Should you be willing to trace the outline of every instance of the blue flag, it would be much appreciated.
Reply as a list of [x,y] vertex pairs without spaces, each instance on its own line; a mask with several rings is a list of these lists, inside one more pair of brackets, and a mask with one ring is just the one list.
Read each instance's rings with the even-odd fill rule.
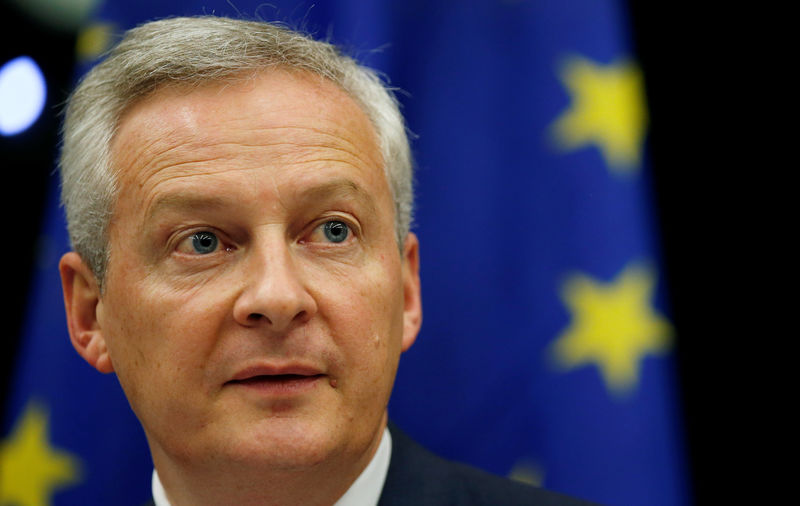
[[[624,1],[404,1],[259,2],[163,1],[107,2],[78,45],[87,55],[113,41],[115,34],[147,20],[170,15],[211,14],[285,21],[343,46],[363,62],[385,73],[399,90],[409,128],[418,136],[412,147],[417,162],[418,200],[415,230],[420,238],[424,323],[415,345],[402,358],[389,413],[394,422],[436,453],[497,473],[597,502],[618,505],[678,505],[690,502],[674,360],[674,331],[667,312],[652,199],[652,180],[645,148],[648,123],[643,77],[632,50]],[[54,183],[43,241],[41,268],[36,277],[0,449],[0,504],[141,504],[150,499],[151,464],[145,437],[113,375],[100,376],[73,351],[66,330],[56,259],[67,249],[67,237]]]

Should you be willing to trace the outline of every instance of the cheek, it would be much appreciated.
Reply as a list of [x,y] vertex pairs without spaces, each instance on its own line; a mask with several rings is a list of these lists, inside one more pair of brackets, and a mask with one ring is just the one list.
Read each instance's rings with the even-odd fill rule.
[[166,392],[182,389],[185,383],[190,382],[196,388],[202,384],[202,375],[215,345],[214,337],[224,305],[217,300],[210,300],[206,293],[183,293],[151,287],[139,287],[109,296],[106,304],[107,320],[111,324],[107,339],[110,356],[121,385],[132,402],[153,402]]
[[336,296],[329,298],[328,304],[323,312],[328,320],[337,346],[342,350],[346,362],[345,371],[360,383],[385,383],[388,370],[394,368],[399,357],[402,337],[403,320],[402,303],[402,287],[382,264],[377,264],[376,268],[362,273],[359,277],[360,284],[337,282]]

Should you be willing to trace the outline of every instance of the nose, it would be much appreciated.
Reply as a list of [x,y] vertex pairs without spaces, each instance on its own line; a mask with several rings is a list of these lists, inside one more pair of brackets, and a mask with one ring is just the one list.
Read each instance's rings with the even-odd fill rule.
[[234,318],[239,324],[250,327],[265,326],[276,332],[288,331],[291,326],[308,321],[317,311],[316,301],[305,285],[301,269],[293,258],[289,247],[285,243],[270,247],[254,248],[246,263],[247,271],[244,275],[245,279],[244,288],[237,298],[234,305]]

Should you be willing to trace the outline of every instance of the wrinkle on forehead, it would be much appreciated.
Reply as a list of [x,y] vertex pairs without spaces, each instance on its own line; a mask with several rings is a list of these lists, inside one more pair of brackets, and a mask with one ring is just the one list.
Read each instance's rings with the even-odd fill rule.
[[[318,144],[324,146],[349,145],[349,151],[358,151],[348,137],[356,132],[365,138],[371,138],[377,150],[378,142],[372,123],[358,104],[336,84],[321,77],[307,72],[288,69],[273,69],[244,80],[212,82],[198,87],[167,85],[139,100],[126,110],[120,121],[120,128],[141,126],[140,132],[159,132],[159,136],[148,136],[154,141],[171,140],[193,146],[221,142],[232,131],[240,130],[258,132],[260,136],[273,128],[285,129],[281,135],[292,137],[290,130],[296,128],[303,133],[313,131],[319,134]],[[281,86],[272,86],[267,89],[259,88],[259,75],[268,80],[274,76],[282,80]],[[246,105],[237,109],[243,115],[225,117],[232,105]],[[223,127],[215,132],[205,128],[209,122],[218,123]],[[265,106],[273,111],[269,118],[262,117],[259,112]],[[313,102],[315,107],[311,111],[297,105],[305,102]],[[343,105],[351,110],[342,115]],[[119,130],[113,141],[118,141]],[[378,160],[382,160],[378,149]]]
[[[262,76],[269,84],[260,88],[258,75],[247,81],[212,83],[196,88],[169,86],[158,90],[133,105],[123,116],[112,146],[112,156],[120,186],[149,193],[155,175],[158,181],[193,175],[218,173],[236,169],[240,159],[247,168],[262,166],[284,166],[309,163],[310,170],[323,165],[340,163],[376,170],[385,179],[382,156],[372,124],[358,105],[334,83],[307,73],[273,70]],[[276,76],[280,86],[268,82]]]
[[[335,135],[313,128],[289,126],[254,129],[244,129],[226,128],[225,139],[175,128],[166,131],[144,125],[143,128],[153,132],[147,139],[137,136],[124,136],[114,147],[117,154],[117,164],[120,169],[136,167],[139,171],[135,178],[142,184],[154,173],[166,168],[179,170],[184,166],[196,169],[205,162],[247,158],[253,156],[258,157],[265,165],[312,162],[338,162],[382,170],[382,161],[378,153],[365,151],[344,135]],[[121,170],[125,178],[130,177],[126,170]],[[213,167],[203,167],[204,171],[213,169]],[[320,156],[324,149],[325,157]]]
[[[298,189],[292,199],[300,204],[311,203],[324,199],[346,199],[361,202],[369,213],[378,213],[377,204],[371,194],[352,180],[343,177],[316,184],[306,185]],[[153,204],[148,207],[144,222],[151,221],[161,213],[176,210],[197,210],[224,209],[237,204],[229,198],[219,195],[201,195],[183,192],[184,193],[173,193],[159,196],[153,199]],[[282,206],[282,193],[277,181],[273,177],[273,190]]]

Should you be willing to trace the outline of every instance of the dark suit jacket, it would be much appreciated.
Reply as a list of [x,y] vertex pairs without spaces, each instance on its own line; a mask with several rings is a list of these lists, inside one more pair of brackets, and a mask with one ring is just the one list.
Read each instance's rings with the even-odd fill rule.
[[592,504],[586,502],[495,476],[465,465],[447,461],[426,450],[407,436],[395,426],[390,424],[392,449],[390,465],[378,506],[515,506],[519,505],[566,506],[578,506]]

